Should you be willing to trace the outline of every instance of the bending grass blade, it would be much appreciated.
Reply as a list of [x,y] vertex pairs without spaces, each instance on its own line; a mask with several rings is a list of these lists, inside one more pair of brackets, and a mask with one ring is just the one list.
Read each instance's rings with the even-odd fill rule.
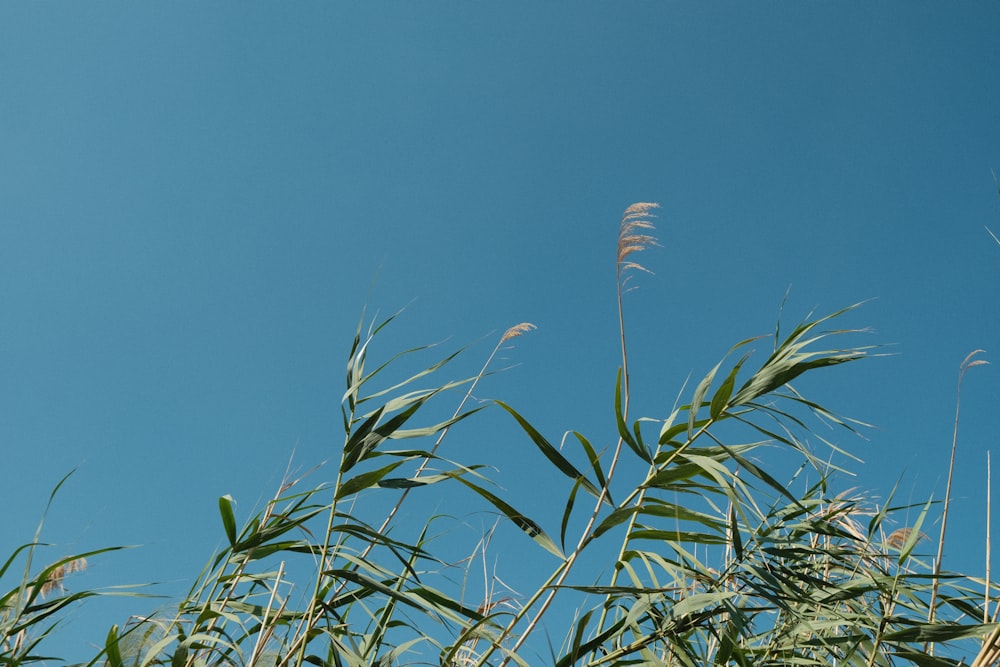
[[594,497],[601,499],[611,507],[611,501],[588,479],[554,447],[523,417],[519,413],[502,401],[495,401],[495,403],[511,414],[546,458],[563,474],[578,483],[589,493]]

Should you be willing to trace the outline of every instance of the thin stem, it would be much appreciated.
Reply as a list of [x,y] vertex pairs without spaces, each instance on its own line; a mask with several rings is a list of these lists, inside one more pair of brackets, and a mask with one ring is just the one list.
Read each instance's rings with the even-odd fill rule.
[[[961,384],[965,373],[968,369],[974,366],[987,364],[986,360],[973,360],[974,356],[984,351],[977,349],[968,355],[961,364],[957,387],[955,416],[953,430],[953,437],[944,503],[939,541],[933,572],[933,582],[928,614],[928,623],[934,622],[936,601],[940,581],[939,577],[942,563],[947,521],[949,513],[951,489],[956,451],[960,409]],[[933,645],[928,652],[933,656]]]
[[[271,613],[274,608],[278,587],[281,583],[285,568],[285,561],[281,561],[269,599],[267,606],[265,608],[257,638],[249,660],[247,661],[247,665],[253,667],[261,655],[266,644],[274,633],[275,623],[269,623]],[[283,600],[274,615],[275,618],[279,617],[284,610],[287,600]]]
[[983,623],[989,623],[989,617],[990,594],[991,580],[991,462],[989,449],[987,451],[987,478],[986,501],[986,532],[985,555],[985,593],[983,617]]
[[[627,424],[630,396],[630,383],[625,328],[624,324],[622,290],[622,264],[620,258],[618,268],[618,286],[617,294],[623,377],[623,395],[622,418]],[[634,515],[630,519],[625,538],[622,543],[616,562],[620,562],[628,543],[627,536],[631,531],[636,519]],[[623,444],[623,439],[619,437],[608,478],[609,482]],[[597,624],[598,634],[602,630],[607,619],[608,611],[608,606],[604,604]],[[620,571],[616,568],[611,575],[610,586],[615,587]],[[622,507],[627,505],[622,503]]]

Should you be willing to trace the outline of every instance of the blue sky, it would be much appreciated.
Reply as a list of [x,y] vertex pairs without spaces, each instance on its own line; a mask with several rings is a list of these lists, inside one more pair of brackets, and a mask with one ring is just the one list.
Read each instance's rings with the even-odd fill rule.
[[[1000,202],[991,169],[1000,172],[1000,5],[991,2],[779,3],[124,3],[7,3],[0,4],[0,373],[0,465],[10,501],[0,553],[30,539],[50,489],[69,469],[78,468],[52,510],[44,535],[56,555],[119,543],[143,547],[96,560],[85,575],[91,585],[158,580],[164,593],[183,590],[222,539],[214,503],[228,492],[246,513],[274,492],[291,452],[304,467],[337,454],[343,366],[361,310],[405,313],[382,341],[382,354],[429,342],[475,343],[462,362],[474,373],[502,330],[524,320],[539,326],[503,356],[513,369],[491,379],[481,394],[509,401],[553,439],[574,428],[601,442],[613,437],[612,392],[619,359],[615,310],[615,242],[622,210],[634,201],[658,201],[658,247],[641,257],[655,275],[640,275],[628,300],[635,416],[664,417],[688,374],[700,377],[738,340],[772,331],[782,297],[790,287],[786,322],[873,298],[842,323],[874,330],[860,341],[885,346],[890,355],[822,373],[804,389],[839,411],[875,425],[866,440],[834,435],[866,462],[845,484],[885,495],[898,480],[904,501],[943,495],[959,362],[974,349],[1000,352],[1000,249],[985,229],[1000,233]],[[986,449],[996,449],[997,368],[972,368],[964,384],[955,503],[946,566],[981,573]],[[70,618],[67,658],[138,608],[96,606]],[[527,444],[513,430],[466,433],[472,456]],[[515,459],[501,473],[511,494],[540,498],[545,484]]]

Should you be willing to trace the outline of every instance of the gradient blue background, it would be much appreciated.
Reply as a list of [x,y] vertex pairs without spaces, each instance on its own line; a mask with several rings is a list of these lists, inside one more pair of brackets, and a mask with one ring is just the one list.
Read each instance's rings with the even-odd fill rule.
[[[614,440],[612,390],[619,357],[615,311],[615,243],[621,211],[633,201],[659,201],[658,247],[640,258],[656,274],[637,276],[628,301],[635,416],[664,417],[688,374],[700,377],[738,340],[772,331],[782,296],[791,287],[785,322],[874,298],[842,323],[875,330],[854,342],[881,345],[892,355],[821,373],[800,388],[832,408],[877,426],[862,439],[821,431],[866,461],[840,483],[884,497],[898,481],[901,503],[943,496],[960,361],[974,349],[1000,352],[1000,248],[985,229],[1000,233],[1000,202],[991,169],[1000,171],[1000,3],[879,2],[875,3],[384,3],[4,2],[0,7],[0,464],[6,499],[0,554],[30,539],[53,484],[75,467],[43,530],[51,558],[116,543],[143,547],[94,559],[78,586],[154,581],[165,596],[183,591],[222,540],[215,499],[232,493],[244,517],[274,492],[294,448],[296,465],[308,467],[337,454],[344,361],[363,306],[385,313],[408,307],[377,349],[382,358],[404,347],[446,340],[442,350],[477,341],[449,377],[473,374],[503,329],[526,320],[540,327],[503,354],[510,371],[491,378],[478,395],[510,401],[553,440],[572,428],[605,445]],[[1000,374],[988,365],[966,375],[954,502],[945,566],[983,574],[987,449],[995,448]],[[547,472],[526,461],[531,445],[498,414],[454,436],[463,456],[485,461],[504,451],[498,476],[511,496],[545,504]],[[95,603],[73,614],[57,645],[69,659],[87,658],[110,624],[147,611],[154,602]],[[497,547],[501,564],[516,571],[526,542]]]

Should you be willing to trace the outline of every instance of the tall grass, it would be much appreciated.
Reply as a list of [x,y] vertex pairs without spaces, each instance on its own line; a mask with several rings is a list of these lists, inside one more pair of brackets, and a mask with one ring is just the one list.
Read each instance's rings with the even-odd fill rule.
[[[848,433],[864,427],[807,398],[792,385],[803,377],[874,356],[872,347],[852,344],[858,331],[836,327],[837,318],[856,306],[805,321],[734,345],[669,414],[632,418],[626,309],[629,281],[645,268],[635,254],[654,245],[652,203],[629,206],[620,222],[616,256],[621,362],[608,422],[618,440],[604,450],[576,431],[558,447],[510,403],[470,401],[498,352],[534,327],[522,322],[503,333],[475,376],[444,380],[461,351],[434,358],[435,347],[417,348],[379,359],[380,335],[397,317],[359,323],[348,353],[341,406],[343,442],[337,459],[298,476],[290,471],[262,510],[240,522],[233,497],[222,496],[217,509],[225,546],[210,559],[183,599],[158,612],[111,627],[91,665],[114,667],[278,667],[430,664],[454,667],[516,664],[589,665],[958,665],[955,651],[982,647],[976,665],[995,665],[982,580],[947,573],[920,551],[933,505],[921,503],[911,524],[896,523],[913,508],[838,489],[832,454],[847,455],[815,428],[828,423]],[[41,659],[58,610],[97,592],[68,593],[61,585],[74,566],[100,552],[61,559],[34,572],[37,538],[14,553],[0,571],[3,578],[17,559],[27,560],[16,586],[0,600],[0,663],[19,665]],[[474,422],[484,409],[508,416],[545,463],[550,481],[543,497],[506,496],[498,483],[510,470],[496,470],[490,461],[471,461],[448,440],[454,425]],[[486,529],[457,557],[441,543],[455,525],[431,513],[414,522],[429,497],[463,507],[486,506],[548,559],[545,572],[497,573],[488,564],[494,529]],[[562,518],[550,526],[536,517],[549,516],[554,502]],[[766,340],[770,349],[759,361],[750,349]]]
[[[69,576],[86,568],[88,559],[116,550],[121,547],[107,548],[61,557],[39,568],[34,565],[40,552],[51,546],[40,540],[47,512],[60,489],[72,473],[62,478],[50,495],[45,511],[32,540],[17,547],[0,566],[0,664],[14,666],[45,659],[44,646],[45,640],[58,630],[61,612],[74,604],[98,595],[111,595],[117,592],[86,590],[71,593],[63,584]],[[3,591],[11,583],[15,585],[9,590]]]

